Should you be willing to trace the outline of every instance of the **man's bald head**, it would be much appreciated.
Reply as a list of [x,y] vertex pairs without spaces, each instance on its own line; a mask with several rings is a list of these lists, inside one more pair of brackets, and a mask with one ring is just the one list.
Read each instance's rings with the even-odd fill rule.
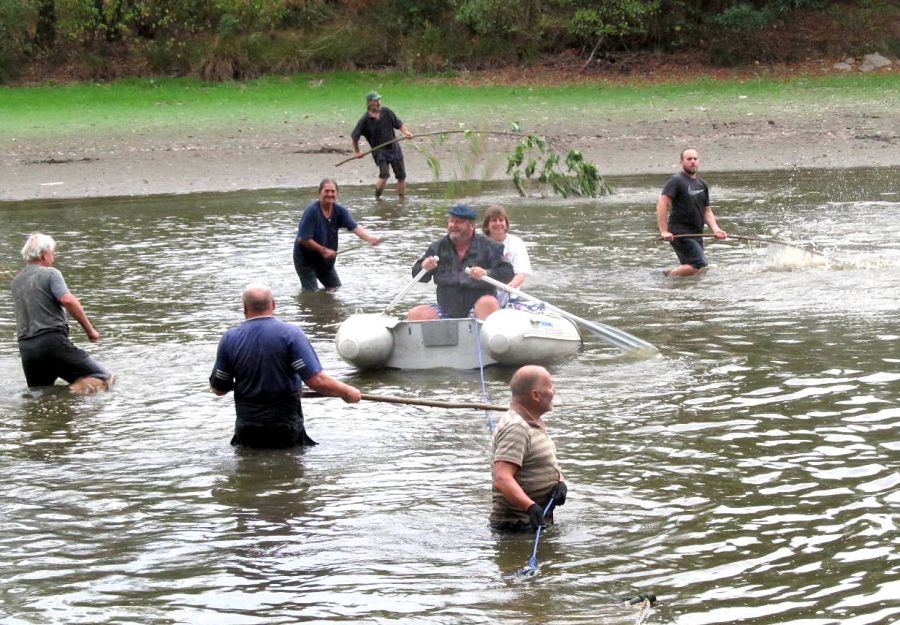
[[270,288],[264,285],[256,284],[251,284],[243,292],[242,299],[245,316],[257,316],[274,313],[275,304],[274,297]]
[[535,365],[527,365],[517,370],[510,381],[511,399],[511,405],[517,406],[523,410],[532,418],[538,418],[545,413],[552,410],[552,403],[555,392],[552,376],[545,368]]
[[549,373],[545,368],[535,365],[526,365],[517,370],[514,374],[510,382],[510,388],[512,396],[516,398],[530,397],[532,391],[541,387],[548,381],[552,379]]

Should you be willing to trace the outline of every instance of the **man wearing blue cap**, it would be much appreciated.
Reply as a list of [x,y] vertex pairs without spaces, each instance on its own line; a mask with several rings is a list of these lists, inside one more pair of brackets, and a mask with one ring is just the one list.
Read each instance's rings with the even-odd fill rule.
[[[393,130],[397,129],[408,139],[414,135],[390,108],[381,106],[381,95],[373,90],[366,95],[367,112],[360,118],[351,134],[353,149],[358,159],[365,156],[359,146],[359,137],[364,137],[373,149],[396,138]],[[379,169],[379,175],[375,185],[375,198],[380,199],[389,177],[389,169],[393,169],[397,184],[398,195],[403,199],[406,187],[406,175],[402,151],[397,141],[389,145],[372,150],[372,156]]]
[[500,308],[494,287],[479,279],[485,275],[504,283],[510,282],[515,274],[512,265],[503,259],[503,245],[476,231],[477,213],[468,205],[460,204],[448,209],[448,234],[430,245],[424,255],[414,265],[412,272],[414,277],[423,269],[428,270],[420,281],[427,282],[433,279],[437,287],[437,305],[418,305],[409,311],[407,318],[411,320],[429,320],[441,318],[464,318],[473,314],[477,319],[483,319]]

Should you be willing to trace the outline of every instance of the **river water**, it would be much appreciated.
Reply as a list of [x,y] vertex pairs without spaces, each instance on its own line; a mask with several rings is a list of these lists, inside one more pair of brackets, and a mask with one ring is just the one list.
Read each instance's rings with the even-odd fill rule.
[[[300,211],[315,194],[311,190],[0,204],[0,235],[8,268],[29,231],[48,231],[61,243],[57,263],[104,337],[90,346],[73,322],[74,339],[119,376],[113,393],[73,398],[63,386],[29,392],[18,361],[10,297],[0,297],[0,623],[9,624],[539,623],[544,624],[633,623],[642,616],[617,604],[619,597],[652,590],[659,598],[646,623],[704,624],[883,625],[900,621],[900,262],[898,169],[707,174],[720,222],[730,232],[817,244],[835,263],[797,267],[761,248],[726,242],[710,243],[711,270],[696,279],[665,279],[659,270],[675,264],[670,248],[656,242],[653,208],[662,177],[613,178],[617,193],[601,200],[520,199],[504,186],[419,185],[406,202],[373,202],[369,189],[346,189],[340,197],[369,229],[389,237],[384,244],[340,256],[341,291],[301,296],[291,262],[291,243]],[[308,429],[321,445],[304,451],[250,452],[230,448],[234,404],[205,391],[219,335],[241,319],[239,297],[245,283],[262,280],[273,286],[280,316],[306,328],[328,372],[369,392],[453,400],[481,400],[479,371],[357,372],[337,358],[332,341],[338,322],[357,310],[378,312],[408,283],[413,260],[443,231],[450,193],[477,204],[504,203],[513,215],[513,230],[527,241],[536,271],[525,290],[584,318],[614,324],[658,346],[661,356],[647,360],[624,359],[589,334],[579,355],[553,366],[559,405],[547,416],[570,487],[568,501],[539,545],[539,575],[516,583],[503,579],[531,556],[532,536],[498,537],[486,525],[490,497],[489,428],[482,412],[324,399],[304,400]],[[509,369],[489,368],[485,373],[488,400],[506,403]],[[399,308],[433,298],[433,287],[418,285]]]

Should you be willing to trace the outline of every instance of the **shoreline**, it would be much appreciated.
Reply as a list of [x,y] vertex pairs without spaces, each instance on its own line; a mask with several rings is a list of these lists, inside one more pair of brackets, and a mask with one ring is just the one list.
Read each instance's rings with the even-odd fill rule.
[[[343,187],[371,186],[377,172],[370,156],[335,168],[336,163],[350,156],[349,128],[342,133],[310,124],[290,128],[236,126],[213,129],[134,129],[116,134],[84,131],[52,136],[46,133],[30,139],[0,139],[1,202],[314,187],[324,177],[334,177]],[[546,117],[529,130],[545,136],[558,146],[580,150],[604,176],[667,174],[678,170],[678,152],[687,145],[699,149],[703,174],[719,172],[900,166],[900,112],[880,107],[826,106],[812,113],[784,107],[715,121],[695,111],[680,111],[663,119],[631,118],[625,120],[568,114],[550,122]],[[485,153],[478,158],[493,165],[474,168],[460,166],[452,146],[427,146],[422,151],[411,141],[403,143],[410,184],[435,182],[426,158],[431,151],[440,158],[443,172],[438,181],[469,179],[505,179],[505,158],[515,144],[488,141]],[[412,129],[420,134],[458,123],[447,114]]]

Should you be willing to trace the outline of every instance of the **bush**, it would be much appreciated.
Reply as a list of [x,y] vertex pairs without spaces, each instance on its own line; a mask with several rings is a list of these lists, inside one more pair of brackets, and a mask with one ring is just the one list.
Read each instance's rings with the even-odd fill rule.
[[754,61],[771,61],[773,56],[765,38],[761,36],[761,31],[772,23],[774,14],[767,8],[758,9],[743,2],[731,6],[711,19],[714,29],[710,41],[710,54],[713,62],[723,65],[739,65]]
[[772,11],[766,7],[757,8],[745,3],[739,3],[729,7],[721,13],[712,18],[713,24],[731,33],[745,33],[761,30],[772,22],[773,16]]

